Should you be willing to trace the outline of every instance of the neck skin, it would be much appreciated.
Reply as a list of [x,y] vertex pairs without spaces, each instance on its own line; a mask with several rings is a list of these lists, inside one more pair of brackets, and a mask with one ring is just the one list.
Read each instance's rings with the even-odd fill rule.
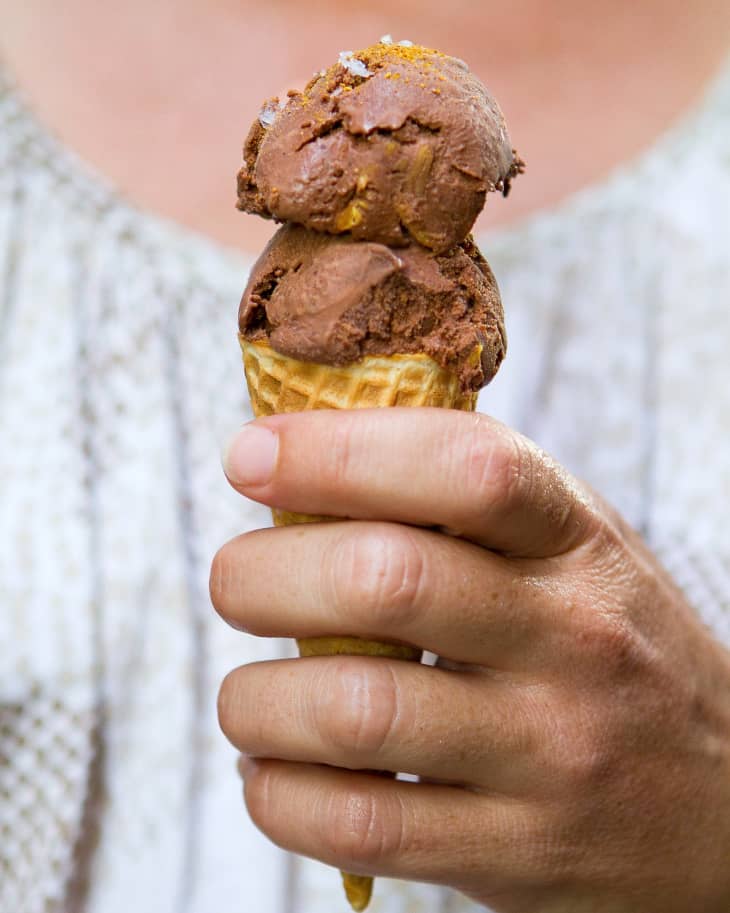
[[81,0],[52,3],[48,0],[0,0],[0,51],[41,120],[133,202],[247,253],[259,250],[273,226],[234,210],[236,173],[244,137],[264,98],[290,87],[301,86],[313,72],[335,59],[339,50],[366,47],[385,33],[435,47],[465,59],[491,90],[505,112],[514,144],[528,163],[528,172],[517,180],[508,202],[492,195],[477,228],[497,227],[554,204],[642,151],[695,102],[727,53],[730,7],[726,0],[648,0],[585,4],[584,0],[514,0],[508,12],[493,0],[452,0],[448,5],[414,0],[373,0],[367,4],[342,4],[333,0],[250,2],[246,0],[192,0],[184,5],[170,0],[135,0],[113,5]]

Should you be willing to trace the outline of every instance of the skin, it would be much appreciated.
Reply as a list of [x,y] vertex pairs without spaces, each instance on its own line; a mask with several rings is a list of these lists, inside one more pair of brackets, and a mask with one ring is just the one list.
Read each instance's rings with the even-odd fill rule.
[[[245,427],[227,451],[226,473],[238,492],[268,505],[347,520],[250,532],[224,545],[213,561],[210,584],[213,603],[226,622],[258,636],[315,636],[337,633],[413,644],[441,657],[436,667],[374,658],[334,657],[255,663],[230,672],[219,691],[219,719],[228,738],[244,754],[245,800],[255,824],[278,845],[352,872],[428,881],[451,886],[502,913],[727,913],[730,901],[730,654],[713,640],[638,536],[607,506],[529,441],[485,416],[441,410],[392,409],[292,414],[263,419]],[[379,779],[371,770],[403,771],[420,776],[418,783]]]
[[438,47],[465,59],[492,91],[505,112],[514,143],[528,161],[528,171],[520,178],[507,202],[492,194],[479,225],[481,229],[504,225],[556,203],[644,150],[697,100],[729,48],[730,6],[725,0],[614,0],[610,3],[593,0],[513,0],[508,6],[496,0],[377,0],[364,3],[231,0],[130,0],[114,4],[85,0],[0,0],[0,50],[38,116],[66,143],[114,183],[128,200],[247,253],[260,251],[274,226],[235,211],[235,181],[243,139],[264,98],[305,82],[341,50],[367,46],[387,32]]
[[[276,843],[348,870],[449,884],[505,913],[685,913],[725,913],[730,906],[730,657],[704,630],[671,580],[619,517],[530,443],[484,416],[387,410],[379,413],[290,415],[254,423],[276,432],[277,464],[269,480],[243,475],[232,447],[227,470],[241,493],[267,504],[349,519],[342,523],[252,532],[224,546],[213,562],[210,591],[216,608],[231,624],[260,636],[351,634],[410,642],[441,657],[435,668],[372,659],[334,658],[255,664],[230,672],[219,693],[224,732],[245,756],[246,802],[254,821]],[[515,142],[530,163],[507,204],[491,199],[480,226],[495,227],[555,204],[639,153],[696,101],[727,51],[730,6],[723,0],[618,0],[614,3],[520,0],[508,6],[487,0],[426,4],[419,0],[375,0],[366,4],[269,2],[138,0],[112,5],[83,0],[0,0],[0,51],[40,119],[139,206],[245,252],[259,250],[272,226],[233,212],[234,180],[243,133],[272,89],[299,85],[343,48],[364,46],[385,32],[439,46],[469,61],[501,101]],[[367,770],[400,770],[419,775],[421,783],[389,782]],[[261,442],[243,449],[263,466]]]

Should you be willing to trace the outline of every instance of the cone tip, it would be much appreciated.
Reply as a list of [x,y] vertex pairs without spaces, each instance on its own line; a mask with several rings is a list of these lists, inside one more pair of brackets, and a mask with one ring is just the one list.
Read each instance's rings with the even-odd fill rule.
[[360,913],[366,909],[371,899],[373,884],[373,878],[366,876],[359,876],[346,873],[342,873],[343,883],[347,899],[355,913]]

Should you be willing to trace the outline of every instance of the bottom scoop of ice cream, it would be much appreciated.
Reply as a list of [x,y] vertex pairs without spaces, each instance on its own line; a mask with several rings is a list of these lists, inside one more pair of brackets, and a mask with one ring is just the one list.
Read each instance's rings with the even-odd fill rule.
[[416,246],[394,249],[380,244],[324,235],[298,226],[286,225],[277,232],[254,267],[239,310],[239,331],[250,341],[264,340],[276,351],[299,360],[334,365],[350,364],[368,355],[426,354],[458,376],[462,390],[478,390],[492,379],[505,355],[506,343],[501,302],[496,282],[486,261],[470,239],[438,256]]

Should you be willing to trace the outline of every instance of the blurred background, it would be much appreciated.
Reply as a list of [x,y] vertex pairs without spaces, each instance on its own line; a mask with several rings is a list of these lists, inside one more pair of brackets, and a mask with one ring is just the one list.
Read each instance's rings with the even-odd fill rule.
[[336,59],[338,52],[367,46],[386,33],[440,49],[467,60],[503,106],[514,143],[529,165],[508,206],[491,199],[480,226],[491,227],[520,220],[527,212],[546,207],[599,178],[646,147],[699,97],[726,53],[730,23],[730,5],[724,0],[704,0],[691,4],[674,0],[590,0],[516,0],[508,5],[490,0],[376,0],[365,3],[223,0],[131,0],[120,5],[74,0],[59,4],[44,0],[0,0],[0,54],[40,119],[87,162],[112,181],[124,197],[244,252],[259,249],[272,228],[233,210],[235,178],[242,141],[263,100],[290,87],[301,87],[314,71]]

